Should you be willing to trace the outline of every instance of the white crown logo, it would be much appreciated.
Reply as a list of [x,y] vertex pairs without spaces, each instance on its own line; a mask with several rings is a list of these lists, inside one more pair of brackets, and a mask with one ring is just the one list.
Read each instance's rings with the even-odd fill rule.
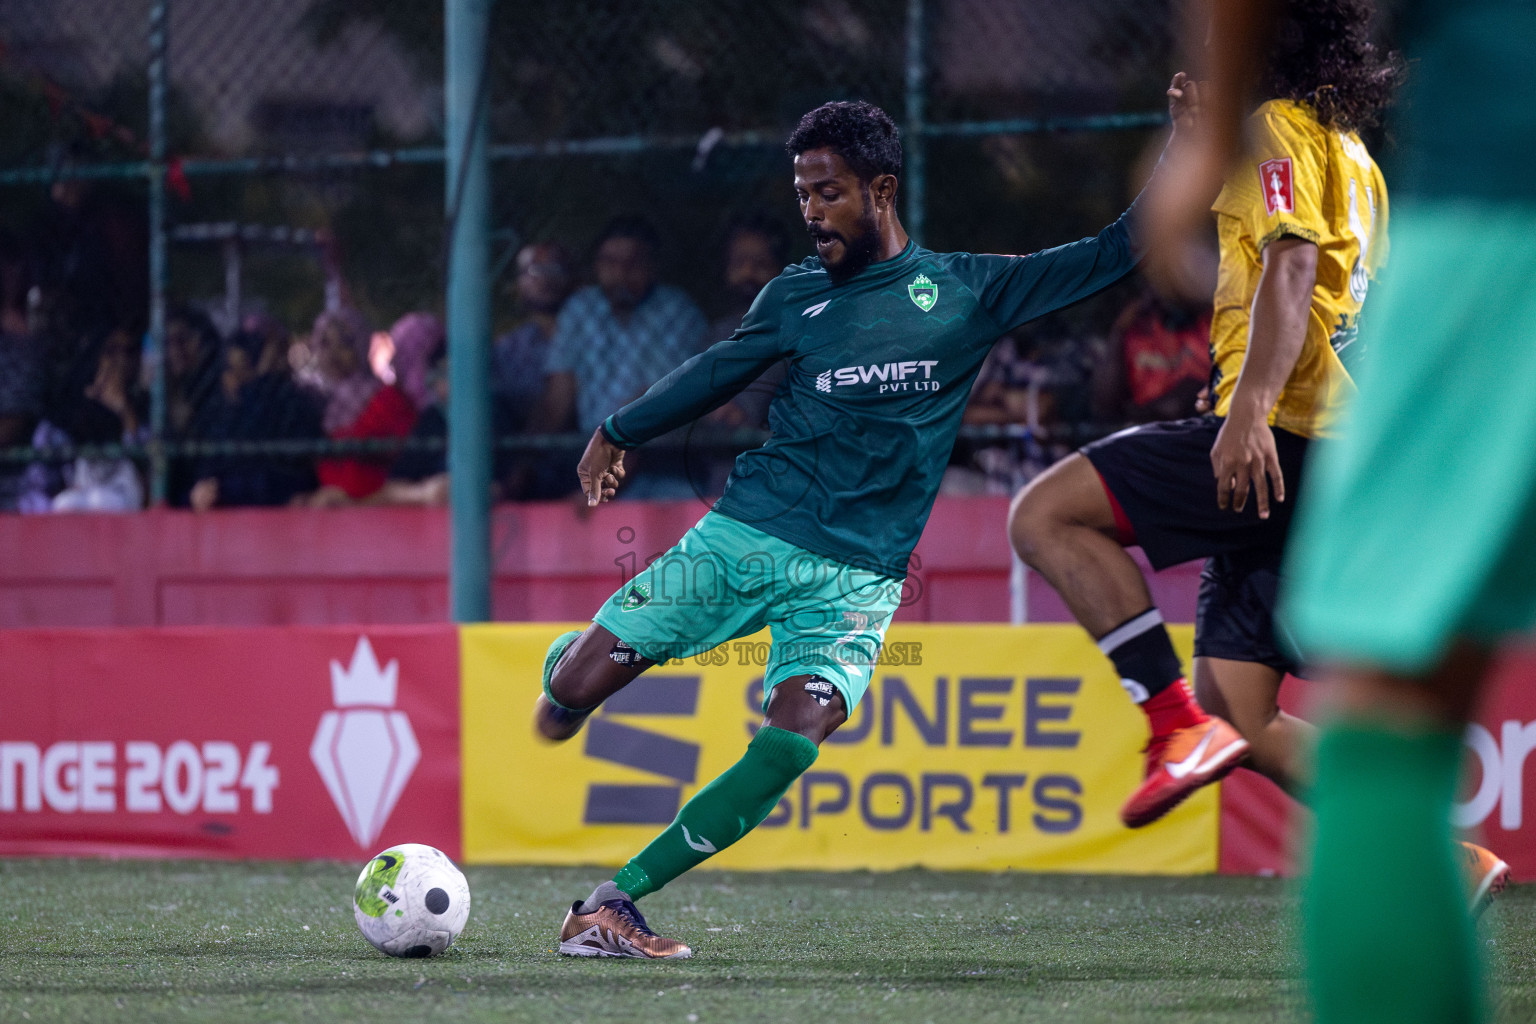
[[393,707],[396,699],[398,679],[398,661],[392,660],[381,670],[373,648],[365,635],[359,639],[349,666],[344,669],[338,661],[332,660],[330,666],[334,705],[339,708],[357,706]]
[[360,847],[367,847],[381,831],[420,759],[420,748],[405,712],[393,709],[397,694],[399,663],[392,659],[382,670],[368,638],[360,636],[348,668],[333,660],[329,663],[335,710],[324,712],[311,746],[310,756],[350,833]]

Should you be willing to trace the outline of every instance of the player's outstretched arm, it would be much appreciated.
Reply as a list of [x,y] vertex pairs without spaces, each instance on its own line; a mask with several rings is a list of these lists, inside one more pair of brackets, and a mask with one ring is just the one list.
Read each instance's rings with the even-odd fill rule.
[[774,281],[764,288],[738,330],[729,338],[694,356],[650,387],[645,393],[606,419],[600,429],[605,442],[618,449],[630,449],[689,423],[723,405],[787,353],[782,348],[778,327],[783,301]]
[[[1140,211],[1145,199],[1139,198],[1123,215],[1096,235],[1025,256],[973,255],[952,268],[980,295],[982,303],[1004,332],[1092,295],[1117,282],[1134,268],[1142,251]],[[1196,130],[1200,115],[1202,92],[1192,79],[1182,72],[1174,76],[1168,90],[1173,131],[1166,149],[1175,153]],[[1154,172],[1153,183],[1169,173],[1170,157],[1165,155]]]
[[578,476],[589,507],[598,505],[615,497],[617,488],[626,475],[623,464],[624,450],[610,442],[599,428],[591,438],[578,465]]

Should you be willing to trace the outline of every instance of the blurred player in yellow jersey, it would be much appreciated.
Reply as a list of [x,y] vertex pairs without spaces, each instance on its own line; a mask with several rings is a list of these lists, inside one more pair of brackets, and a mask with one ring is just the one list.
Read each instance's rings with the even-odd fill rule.
[[[1016,498],[1010,519],[1010,536],[1019,555],[1053,584],[1117,669],[1123,686],[1148,715],[1150,732],[1144,781],[1122,808],[1122,821],[1135,828],[1155,820],[1201,786],[1220,778],[1248,757],[1254,766],[1294,792],[1307,726],[1278,711],[1277,694],[1285,673],[1299,668],[1291,649],[1275,635],[1272,619],[1282,553],[1309,443],[1328,434],[1355,389],[1349,370],[1361,308],[1386,249],[1387,195],[1381,175],[1359,135],[1391,95],[1399,64],[1369,46],[1369,6],[1347,0],[1293,0],[1285,46],[1274,49],[1262,71],[1265,101],[1247,119],[1248,143],[1215,202],[1221,254],[1212,329],[1214,415],[1134,428],[1088,446],[1038,478]],[[1140,544],[1154,568],[1205,558],[1197,614],[1194,672],[1195,702],[1144,579],[1123,547]],[[1185,106],[1199,110],[1202,90],[1181,76],[1170,92],[1194,93]]]

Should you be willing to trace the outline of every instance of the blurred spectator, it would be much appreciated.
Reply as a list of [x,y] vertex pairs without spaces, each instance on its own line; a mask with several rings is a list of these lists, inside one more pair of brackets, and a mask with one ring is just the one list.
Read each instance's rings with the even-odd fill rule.
[[[166,420],[165,437],[172,442],[198,439],[195,428],[205,408],[215,397],[219,388],[221,339],[210,316],[195,307],[179,306],[167,313],[164,342]],[[172,506],[186,507],[195,478],[192,460],[178,457],[170,462],[167,481],[167,495]]]
[[496,395],[506,404],[515,429],[523,428],[543,393],[545,368],[559,313],[571,291],[573,276],[570,258],[562,247],[554,243],[537,243],[523,247],[516,256],[516,275],[513,286],[517,307],[525,317],[518,325],[494,341],[493,384]]
[[[414,405],[399,385],[385,385],[369,369],[370,328],[360,312],[347,306],[321,313],[315,322],[310,343],[315,355],[315,368],[324,390],[325,402],[322,423],[326,436],[336,440],[405,437],[411,432],[417,413]],[[321,488],[300,500],[315,506],[342,504],[368,497],[384,485],[393,455],[386,453],[320,459],[316,469]]]
[[[657,282],[658,232],[648,221],[632,215],[614,218],[600,234],[595,249],[596,285],[579,289],[562,308],[546,365],[547,395],[539,428],[553,433],[568,424],[574,410],[576,430],[586,435],[594,432],[602,420],[702,348],[707,340],[707,324],[701,311],[681,289]],[[680,451],[649,451],[635,460],[642,467],[625,488],[630,498],[691,496]]]
[[[559,244],[545,242],[527,245],[517,254],[514,290],[517,306],[524,318],[516,327],[496,340],[493,357],[493,386],[497,415],[506,433],[524,433],[540,420],[538,410],[545,397],[545,367],[560,311],[573,286],[573,270],[569,256]],[[524,454],[514,458],[504,479],[504,497],[514,500],[552,499],[576,490],[576,481],[568,456],[562,452]]]
[[962,420],[965,425],[1014,427],[999,439],[961,439],[944,477],[943,492],[951,494],[1011,494],[1054,462],[1070,453],[1079,441],[1078,433],[1090,418],[1090,384],[1093,366],[1102,358],[1102,340],[1047,336],[1024,329],[1000,340],[991,351],[978,376]]
[[[759,211],[734,221],[727,236],[723,275],[728,306],[725,313],[714,321],[709,340],[713,342],[728,338],[736,331],[759,292],[785,269],[790,255],[790,236],[781,221]],[[787,361],[781,361],[770,368],[729,403],[711,415],[711,421],[721,426],[768,428],[767,409],[773,394],[789,370]]]
[[[322,438],[320,408],[314,396],[296,386],[285,359],[272,366],[272,336],[241,330],[224,345],[218,391],[200,412],[193,431],[198,438],[209,442],[311,439]],[[314,490],[317,485],[313,458],[272,455],[214,455],[196,459],[188,504],[198,512],[218,506],[270,506],[286,504],[298,494]]]
[[[790,238],[781,221],[761,211],[734,218],[728,230],[721,268],[721,280],[724,286],[724,312],[712,322],[708,339],[712,343],[733,336],[759,292],[784,270],[789,258]],[[742,445],[725,446],[709,434],[746,430],[768,431],[768,409],[773,395],[788,372],[787,360],[774,364],[730,401],[715,410],[701,421],[705,429],[692,436],[685,469],[697,495],[709,501],[720,496]]]
[[[143,442],[147,437],[147,396],[139,386],[140,342],[125,329],[115,329],[100,337],[77,362],[61,399],[34,432],[33,443],[42,447],[63,444],[100,445]],[[46,465],[34,464],[28,468],[27,490],[18,498],[20,511],[130,511],[143,507],[144,489],[133,461],[123,457],[78,457],[63,471],[63,489],[53,493],[57,481]]]
[[0,333],[18,336],[34,333],[28,321],[28,295],[32,290],[26,253],[15,233],[0,224]]
[[1176,305],[1158,295],[1152,288],[1143,286],[1140,294],[1120,313],[1112,332],[1110,357],[1103,361],[1094,383],[1098,418],[1111,423],[1138,423],[1177,419],[1193,415],[1196,394],[1208,383],[1211,367],[1209,342],[1212,311],[1208,303],[1202,307]]
[[256,372],[261,375],[280,371],[292,381],[292,369],[289,353],[292,340],[289,332],[282,322],[269,313],[246,313],[241,319],[240,330],[248,334],[258,336],[262,341]]
[[[44,363],[41,339],[27,332],[24,317],[17,321],[7,317],[6,327],[0,327],[0,448],[28,445],[44,409],[45,388]],[[23,463],[0,463],[0,511],[16,511],[25,472]],[[12,326],[22,328],[18,333],[5,328]]]
[[191,307],[180,307],[169,311],[166,321],[164,347],[166,374],[166,427],[168,436],[174,438],[188,437],[193,423],[202,407],[212,398],[219,386],[219,357],[222,341],[210,317],[201,310]]
[[[148,306],[148,235],[142,197],[134,198],[129,190],[81,179],[60,179],[51,184],[48,207],[33,226],[26,248],[26,288],[36,288],[35,304],[47,324],[48,333],[66,344],[60,354],[71,367],[79,353],[76,340],[98,339],[120,325],[142,326]],[[67,154],[66,162],[80,154]]]
[[428,377],[430,371],[440,363],[445,351],[446,336],[443,322],[433,314],[425,312],[411,312],[399,318],[388,332],[394,353],[390,365],[394,384],[400,388],[418,410],[424,409],[435,400],[435,394],[429,386]]
[[789,260],[791,243],[788,231],[780,220],[761,211],[734,218],[727,232],[722,274],[726,304],[721,316],[712,323],[711,340],[722,340],[735,331],[761,289],[784,270]]
[[[446,449],[406,448],[394,460],[385,483],[378,491],[364,499],[364,503],[372,505],[445,505],[448,500],[448,482]],[[422,408],[410,435],[411,440],[447,439],[446,405],[448,396],[447,361],[445,349],[434,362],[426,378],[430,399]]]
[[[371,505],[442,505],[448,502],[449,483],[446,447],[422,447],[403,449],[390,469],[389,478],[381,489],[363,501]],[[411,434],[412,440],[446,440],[448,435],[447,415],[450,391],[446,348],[440,346],[425,375],[427,398]],[[511,459],[498,450],[494,458],[492,490],[493,498],[502,497]],[[493,407],[493,432],[498,435],[510,432],[506,410],[499,403]]]

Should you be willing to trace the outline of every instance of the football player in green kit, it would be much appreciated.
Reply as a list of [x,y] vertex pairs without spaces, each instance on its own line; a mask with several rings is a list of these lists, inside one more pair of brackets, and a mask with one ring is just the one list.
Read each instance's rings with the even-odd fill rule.
[[615,876],[569,908],[559,947],[567,955],[671,958],[691,956],[691,947],[650,930],[634,903],[755,829],[818,755],[819,744],[845,721],[864,694],[890,618],[899,605],[907,564],[933,504],[973,381],[995,339],[1024,323],[1092,295],[1127,275],[1138,259],[1133,208],[1096,236],[1026,256],[933,253],[910,241],[896,213],[902,153],[897,127],[882,110],[863,102],[835,102],[807,113],[788,141],[796,195],[818,255],[785,271],[765,287],[732,337],[693,357],[601,424],[577,471],[591,506],[613,497],[624,479],[623,452],[715,410],[781,359],[790,367],[770,406],[771,439],[739,457],[721,499],[679,543],[605,603],[588,629],[559,636],[549,648],[534,717],[537,731],[550,741],[570,738],[592,710],[655,662],[694,655],[768,626],[774,646],[765,674],[765,719],[739,762],[694,794],[670,825]]

